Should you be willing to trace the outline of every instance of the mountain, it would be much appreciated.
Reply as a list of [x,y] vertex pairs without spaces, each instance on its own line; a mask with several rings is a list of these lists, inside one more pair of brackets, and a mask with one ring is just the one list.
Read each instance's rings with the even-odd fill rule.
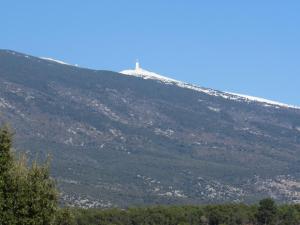
[[8,50],[0,50],[0,115],[1,121],[9,122],[15,130],[15,148],[19,151],[26,151],[31,158],[41,158],[50,152],[52,159],[52,175],[57,179],[63,203],[84,207],[100,207],[160,204],[188,204],[230,202],[253,202],[262,197],[271,196],[281,202],[300,202],[300,108],[259,98],[228,93],[192,85],[172,79],[144,70],[137,65],[136,69],[118,72],[85,69],[55,60],[35,57]]
[[180,81],[164,76],[148,71],[144,69],[140,68],[139,62],[136,62],[136,68],[133,70],[124,70],[119,73],[132,76],[140,77],[144,79],[150,79],[160,81],[166,84],[172,84],[180,87],[197,91],[202,92],[203,92],[210,95],[222,97],[228,99],[239,101],[247,102],[248,101],[253,101],[263,103],[267,106],[280,107],[278,106],[292,108],[296,109],[300,109],[300,107],[286,104],[270,100],[257,97],[240,94],[234,93],[229,93],[217,91],[212,89],[204,88]]

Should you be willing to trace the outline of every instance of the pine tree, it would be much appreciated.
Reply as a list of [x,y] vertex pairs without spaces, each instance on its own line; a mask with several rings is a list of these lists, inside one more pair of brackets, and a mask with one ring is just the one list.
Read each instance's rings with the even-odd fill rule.
[[276,204],[275,203],[271,198],[260,200],[258,209],[257,218],[258,224],[263,225],[271,225],[276,224],[277,208]]
[[0,130],[0,225],[49,225],[53,224],[58,205],[57,200],[57,193],[54,181],[50,178],[49,169],[49,162],[39,166],[36,161],[29,167],[25,155],[16,160],[12,153],[12,135],[8,128],[5,127]]
[[12,201],[13,201],[10,197],[9,191],[10,192],[11,175],[11,171],[13,167],[13,159],[11,151],[12,143],[12,135],[7,126],[0,128],[0,220],[1,224],[5,224],[6,222],[4,221],[12,222],[10,221],[12,209],[9,206]]

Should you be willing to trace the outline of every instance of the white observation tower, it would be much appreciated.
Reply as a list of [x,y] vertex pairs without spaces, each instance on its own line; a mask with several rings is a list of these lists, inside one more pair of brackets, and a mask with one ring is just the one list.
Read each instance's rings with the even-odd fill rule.
[[137,71],[141,70],[140,69],[139,61],[137,60],[136,59],[135,70]]

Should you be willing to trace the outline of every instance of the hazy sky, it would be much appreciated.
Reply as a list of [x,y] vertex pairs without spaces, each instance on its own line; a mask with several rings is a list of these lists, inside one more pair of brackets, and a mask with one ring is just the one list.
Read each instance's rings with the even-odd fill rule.
[[141,66],[146,69],[181,80],[207,87],[263,97],[300,106],[300,1],[253,0],[249,1],[236,1],[226,0],[212,1],[190,0],[94,0],[53,0],[49,1],[31,0],[22,1],[18,0],[0,1],[0,48],[14,50],[38,56],[50,57],[86,67],[118,71],[133,67],[136,57],[140,60]]

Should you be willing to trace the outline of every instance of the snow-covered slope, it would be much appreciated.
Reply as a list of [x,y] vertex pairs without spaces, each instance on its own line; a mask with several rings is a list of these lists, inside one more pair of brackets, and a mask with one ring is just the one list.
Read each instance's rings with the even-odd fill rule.
[[144,69],[140,68],[138,61],[136,64],[136,68],[133,70],[124,70],[119,73],[121,73],[125,75],[140,77],[144,79],[150,79],[155,80],[171,85],[176,85],[183,88],[191,89],[196,91],[203,92],[210,95],[217,96],[232,100],[238,101],[251,102],[255,102],[260,103],[267,107],[283,107],[287,108],[300,109],[300,107],[274,101],[262,98],[251,96],[241,94],[226,92],[219,91],[207,88],[205,88],[194,85],[180,81],[152,72],[148,71]]
[[54,62],[61,64],[67,65],[71,65],[71,64],[64,62],[60,60],[55,59],[46,57],[39,57],[42,59]]
[[262,98],[258,97],[252,96],[241,94],[228,92],[228,94],[239,97],[245,99],[249,101],[252,101],[264,103],[267,105],[265,106],[271,106],[269,105],[284,107],[291,108],[300,109],[300,107],[298,106],[291,105],[275,101]]
[[78,67],[78,64],[72,65],[74,64],[67,63],[63,61],[47,57],[40,57],[40,59],[41,59],[57,63],[69,66],[73,66]]

